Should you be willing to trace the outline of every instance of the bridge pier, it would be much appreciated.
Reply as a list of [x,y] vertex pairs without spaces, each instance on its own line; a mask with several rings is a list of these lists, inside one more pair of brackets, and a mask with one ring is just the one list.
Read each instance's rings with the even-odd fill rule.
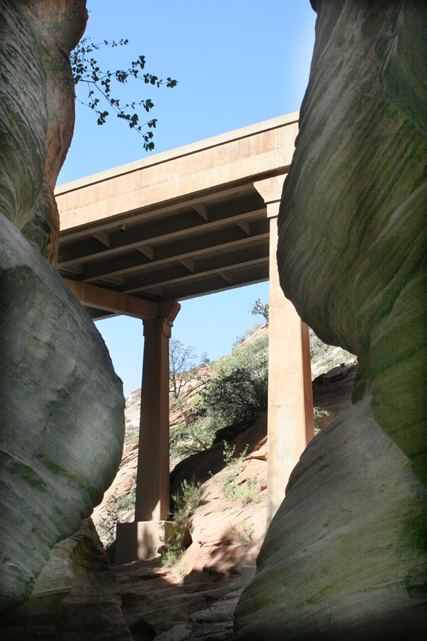
[[173,322],[180,308],[179,303],[173,303],[168,315],[143,321],[145,342],[144,347],[140,419],[138,462],[136,488],[135,521],[131,523],[117,523],[116,563],[120,564],[140,559],[146,559],[157,556],[157,549],[161,545],[165,526],[170,512],[169,465],[169,343]]
[[268,526],[284,498],[289,476],[306,446],[314,435],[313,402],[312,392],[310,350],[308,327],[300,318],[293,305],[284,295],[280,286],[277,262],[277,246],[278,236],[277,221],[284,176],[280,176],[256,182],[254,186],[258,190],[267,206],[267,216],[270,222],[270,241],[269,282],[270,292],[268,418],[267,506],[267,524]]

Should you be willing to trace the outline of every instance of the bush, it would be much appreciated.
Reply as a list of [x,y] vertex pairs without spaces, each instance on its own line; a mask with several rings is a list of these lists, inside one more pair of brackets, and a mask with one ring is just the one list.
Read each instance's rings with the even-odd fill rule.
[[182,421],[178,425],[170,431],[170,452],[172,457],[176,457],[185,458],[197,452],[207,449],[212,445],[216,432],[219,428],[214,419],[209,418],[207,421],[197,420],[186,427]]
[[253,529],[253,525],[244,518],[239,524],[229,525],[227,532],[227,536],[232,544],[243,545],[250,542]]
[[174,566],[179,564],[185,545],[185,539],[189,526],[190,517],[197,505],[200,485],[193,482],[189,483],[188,481],[184,480],[181,485],[181,491],[172,497],[175,505],[175,509],[172,527],[169,533],[169,536],[166,542],[167,550],[162,560],[162,565],[169,566]]
[[170,431],[170,451],[172,457],[181,459],[209,448],[214,441],[217,431],[239,422],[258,418],[267,408],[268,384],[268,335],[244,346],[235,348],[230,356],[221,359],[211,365],[211,379],[203,390],[194,396],[193,407],[188,414],[188,423],[186,427],[182,421]]
[[244,449],[238,457],[234,455],[236,446],[232,446],[228,443],[224,441],[224,460],[228,468],[229,474],[222,482],[224,495],[229,500],[236,500],[240,501],[245,505],[253,502],[256,503],[261,502],[262,498],[259,493],[258,488],[258,480],[254,477],[249,478],[244,482],[239,484],[238,479],[244,468],[244,461],[249,445]]
[[203,397],[205,413],[212,412],[223,426],[258,417],[267,409],[267,394],[268,390],[266,377],[260,377],[244,367],[238,367],[229,374],[222,374],[210,384]]
[[213,377],[206,387],[200,394],[199,401],[193,412],[193,416],[197,418],[214,417],[217,429],[238,422],[259,417],[267,408],[268,386],[268,336],[259,339],[242,348],[235,348],[230,356],[222,359],[216,363],[212,369]]
[[131,509],[129,508],[134,508],[135,504],[136,494],[136,487],[133,487],[129,494],[124,494],[118,497],[116,501],[117,509],[121,511]]

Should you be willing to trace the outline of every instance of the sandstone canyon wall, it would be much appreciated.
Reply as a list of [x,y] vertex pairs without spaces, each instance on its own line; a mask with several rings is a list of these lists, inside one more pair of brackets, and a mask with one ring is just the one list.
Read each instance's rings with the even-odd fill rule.
[[278,261],[282,288],[303,319],[325,342],[341,346],[358,355],[364,377],[354,392],[355,405],[314,437],[291,475],[284,500],[269,529],[259,557],[255,579],[243,594],[235,615],[235,639],[303,640],[424,639],[427,628],[427,471],[426,422],[427,302],[426,298],[427,128],[427,4],[415,1],[319,0],[311,2],[317,12],[316,37],[309,83],[300,113],[300,129],[289,175],[285,182],[279,218]]
[[0,503],[0,568],[0,615],[27,598],[55,543],[77,531],[82,520],[88,517],[113,479],[120,460],[124,433],[124,401],[121,382],[114,372],[108,352],[92,321],[49,262],[55,264],[59,226],[53,188],[71,141],[74,121],[74,97],[69,54],[84,32],[87,16],[85,0],[1,0],[0,5],[0,256]]
[[0,114],[0,146],[2,162],[0,170],[0,201],[1,213],[12,221],[49,261],[55,264],[59,231],[59,218],[53,195],[56,180],[70,146],[74,127],[74,91],[69,54],[79,41],[85,30],[87,19],[86,0],[22,0],[18,2],[2,0],[0,30],[0,64],[3,69]]

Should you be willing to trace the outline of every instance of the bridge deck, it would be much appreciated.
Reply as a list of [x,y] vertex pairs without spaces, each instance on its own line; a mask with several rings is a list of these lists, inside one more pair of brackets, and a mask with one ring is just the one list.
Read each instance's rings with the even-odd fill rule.
[[[163,301],[181,300],[269,279],[269,225],[264,201],[254,186],[254,182],[287,173],[292,157],[297,129],[298,112],[161,154],[58,187],[55,193],[60,214],[61,227],[58,269],[86,306],[94,319],[118,313],[128,313],[123,308],[123,295],[132,298],[133,315],[139,315],[136,299],[157,304]],[[122,302],[99,306],[102,296],[93,287],[105,290],[105,300]]]

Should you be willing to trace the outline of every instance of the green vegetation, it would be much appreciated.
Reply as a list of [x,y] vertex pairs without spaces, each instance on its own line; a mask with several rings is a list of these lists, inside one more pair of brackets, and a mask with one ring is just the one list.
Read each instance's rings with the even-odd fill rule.
[[331,412],[325,409],[317,408],[319,407],[313,407],[314,425],[314,433],[315,435],[321,431],[322,427],[326,425],[331,420],[330,418]]
[[236,446],[232,446],[228,443],[224,441],[224,460],[227,466],[228,476],[222,481],[224,495],[229,500],[241,501],[244,505],[261,502],[262,498],[259,493],[258,482],[255,477],[249,478],[244,482],[239,482],[239,478],[244,468],[244,461],[249,445],[241,452],[239,456],[235,456],[235,452]]
[[245,519],[238,524],[234,525],[230,525],[227,531],[227,536],[233,544],[240,545],[244,545],[250,541],[253,526]]
[[169,567],[173,567],[182,573],[186,572],[185,563],[183,566],[181,557],[185,547],[185,541],[187,533],[189,529],[190,517],[197,505],[199,494],[199,484],[194,483],[190,483],[184,480],[181,485],[181,491],[172,497],[175,505],[175,509],[172,528],[168,533],[168,537],[166,542],[167,550],[162,559],[162,565]]
[[266,336],[246,345],[241,347],[235,347],[231,355],[216,362],[212,368],[212,377],[199,396],[198,402],[192,413],[195,418],[213,418],[218,429],[234,423],[259,417],[267,408],[268,380],[268,337]]
[[196,420],[185,427],[185,423],[181,422],[170,432],[170,451],[171,457],[176,458],[178,457],[182,459],[209,448],[212,444],[215,437],[215,433],[219,428],[214,419],[210,417],[205,420]]
[[268,324],[269,320],[269,305],[268,303],[264,304],[262,304],[260,299],[257,299],[254,304],[251,310],[250,309],[251,314],[256,315],[262,315],[264,319],[266,324]]
[[126,442],[130,444],[137,444],[139,441],[139,430],[133,423],[129,423],[126,427]]
[[136,492],[136,485],[131,490],[129,494],[124,494],[120,496],[116,499],[116,506],[119,511],[124,511],[134,507],[135,506]]
[[345,350],[340,348],[337,354],[330,353],[330,345],[325,344],[314,332],[310,327],[309,331],[310,345],[310,351],[311,361],[316,363],[320,362],[326,371],[345,362],[355,360],[356,356]]
[[157,619],[153,619],[152,624],[155,629],[156,633],[163,632],[168,632],[176,623],[176,622],[169,619],[164,619],[161,618]]
[[[267,408],[268,380],[268,336],[264,336],[245,345],[234,347],[232,354],[210,364],[211,377],[202,391],[194,397],[191,410],[182,414],[184,419],[170,432],[170,449],[172,457],[184,458],[198,452],[209,448],[213,442],[217,431],[238,422],[258,418]],[[179,395],[183,383],[177,378],[181,376],[185,382],[194,372],[185,371],[183,363],[188,362],[191,348],[185,348],[177,341],[177,350],[172,361],[177,363],[171,366],[171,382],[173,369],[175,370],[175,387]]]

